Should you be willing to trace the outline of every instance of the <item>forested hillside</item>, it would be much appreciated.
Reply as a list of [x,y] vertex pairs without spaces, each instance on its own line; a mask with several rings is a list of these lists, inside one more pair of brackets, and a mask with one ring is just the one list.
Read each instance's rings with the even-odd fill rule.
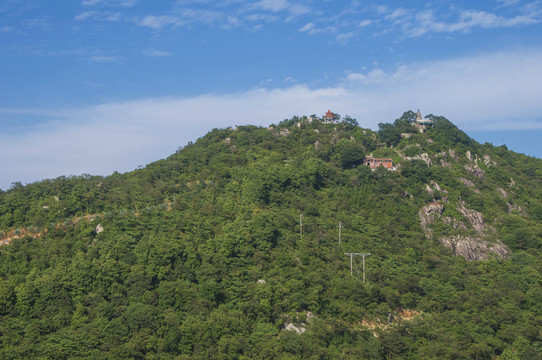
[[[26,185],[16,184],[0,195],[0,353],[1,359],[240,359],[542,359],[542,161],[489,144],[479,144],[442,116],[428,116],[435,124],[423,134],[411,124],[414,114],[410,110],[392,124],[380,124],[378,133],[361,127],[349,116],[339,123],[325,123],[311,117],[295,117],[266,128],[251,126],[214,130],[166,158],[129,173],[106,176],[64,177]],[[368,157],[392,159],[395,169],[370,168],[362,163]],[[365,259],[365,283],[361,256],[353,256],[351,277],[350,257],[344,253],[371,253]]]

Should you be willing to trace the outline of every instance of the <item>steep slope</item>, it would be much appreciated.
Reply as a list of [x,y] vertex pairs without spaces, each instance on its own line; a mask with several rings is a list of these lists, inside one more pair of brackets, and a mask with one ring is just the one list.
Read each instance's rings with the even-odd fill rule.
[[[289,119],[268,128],[249,126],[213,131],[167,158],[130,173],[101,177],[88,176],[48,180],[24,186],[18,185],[0,195],[0,227],[5,245],[0,248],[0,326],[2,358],[31,358],[41,356],[56,358],[243,358],[458,358],[527,357],[541,350],[542,300],[540,247],[542,234],[541,161],[486,144],[478,144],[443,117],[432,116],[434,127],[423,134],[410,124],[411,111],[392,124],[381,124],[379,132],[359,128],[350,117],[340,123],[326,123],[306,117]],[[393,159],[396,170],[371,169],[362,162],[368,156]],[[367,283],[363,283],[360,259],[355,257],[351,277],[349,252],[372,253],[366,260]]]

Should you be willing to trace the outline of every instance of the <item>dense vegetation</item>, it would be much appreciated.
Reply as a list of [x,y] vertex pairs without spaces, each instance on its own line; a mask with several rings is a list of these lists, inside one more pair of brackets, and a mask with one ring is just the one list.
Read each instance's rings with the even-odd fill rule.
[[[16,184],[0,195],[0,236],[7,244],[0,247],[0,359],[120,359],[235,359],[239,358],[284,359],[542,359],[542,161],[490,145],[477,143],[443,117],[433,116],[434,128],[420,135],[410,123],[414,113],[408,112],[391,124],[381,124],[378,132],[360,128],[353,118],[334,125],[297,117],[266,128],[250,126],[212,131],[166,159],[126,174],[59,178],[26,185]],[[512,251],[510,256],[470,262],[440,244],[437,237],[450,231],[437,223],[428,237],[420,223],[419,209],[434,202],[443,204],[443,215],[468,223],[457,209],[462,204],[482,214],[485,222],[493,227],[495,241],[501,241]],[[370,169],[362,164],[364,156],[392,157],[399,170]],[[362,280],[360,257],[354,257],[353,276],[346,252],[367,252],[365,284]],[[435,182],[442,190],[427,190]],[[472,168],[481,169],[483,176],[476,176]],[[342,223],[340,245],[337,224]],[[456,232],[473,232],[459,227]]]

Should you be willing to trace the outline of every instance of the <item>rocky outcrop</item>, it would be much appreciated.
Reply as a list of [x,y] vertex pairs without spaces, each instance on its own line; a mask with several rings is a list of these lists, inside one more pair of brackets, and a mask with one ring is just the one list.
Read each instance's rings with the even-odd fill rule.
[[507,258],[511,253],[507,246],[499,241],[492,243],[477,237],[468,237],[457,235],[450,237],[444,237],[439,240],[441,244],[451,249],[453,254],[463,256],[468,261],[488,259],[492,254],[500,258]]
[[426,153],[422,153],[422,154],[416,157],[425,162],[426,162],[427,165],[430,166],[432,165],[432,162],[428,154]]
[[439,184],[433,180],[430,182],[433,187],[436,191],[447,193],[447,191],[446,190],[441,188]]
[[411,161],[414,160],[420,160],[424,162],[429,166],[433,165],[431,159],[427,153],[422,153],[422,154],[411,157],[406,156],[402,156],[403,159]]
[[426,191],[432,195],[434,195],[435,192],[439,192],[447,194],[449,192],[446,190],[441,188],[439,184],[433,180],[429,183],[431,184],[426,184],[425,183]]
[[485,165],[488,166],[495,166],[498,164],[495,161],[491,160],[490,156],[486,154],[484,155],[483,156]]
[[521,206],[513,204],[507,202],[508,212],[509,213],[516,213],[520,215],[524,214],[523,213],[523,209],[521,207]]
[[289,130],[285,128],[286,129],[281,129],[279,133],[281,137],[282,136],[286,136],[290,135],[290,131]]
[[468,230],[464,223],[454,218],[450,217],[441,217],[441,221],[445,224],[449,225],[455,230],[466,231]]
[[457,209],[464,217],[468,219],[472,227],[479,235],[483,235],[487,231],[495,232],[495,229],[488,225],[484,223],[483,215],[481,213],[471,209],[466,208],[466,203],[460,200]]
[[508,197],[508,193],[505,190],[501,188],[497,188],[497,190],[499,193],[503,198],[507,198]]
[[292,323],[288,323],[284,328],[284,330],[289,331],[295,331],[298,335],[306,331],[304,324],[297,326]]
[[[500,258],[506,258],[510,256],[511,252],[508,247],[501,242],[496,236],[496,232],[494,228],[484,222],[483,216],[480,212],[468,208],[465,202],[459,201],[457,209],[468,222],[466,223],[455,218],[447,216],[442,216],[444,208],[443,204],[439,203],[431,203],[423,207],[419,212],[420,223],[423,230],[427,237],[432,239],[435,236],[431,226],[438,221],[447,226],[449,235],[441,236],[438,240],[442,245],[451,249],[453,254],[463,256],[467,261],[488,259],[491,256],[496,256]],[[476,235],[457,234],[457,232],[467,233],[470,232]]]
[[457,179],[459,181],[465,185],[473,189],[476,193],[480,194],[480,191],[476,188],[474,183],[468,179],[461,177]]
[[449,148],[448,153],[449,155],[452,159],[457,160],[458,157],[457,156],[454,150],[450,149]]
[[443,204],[434,202],[436,203],[431,203],[425,206],[419,211],[419,215],[421,223],[422,228],[427,231],[429,225],[434,223],[437,218],[440,218],[443,210]]
[[305,313],[298,313],[302,318],[303,314],[305,318],[305,322],[301,321],[294,322],[290,316],[288,315],[284,315],[283,317],[285,321],[285,323],[282,329],[285,331],[293,331],[297,333],[297,334],[301,334],[306,331],[307,323],[310,323],[315,317],[315,316],[312,312],[308,311]]
[[471,166],[466,164],[464,168],[475,176],[479,178],[483,179],[485,175],[485,171],[478,166],[478,165]]

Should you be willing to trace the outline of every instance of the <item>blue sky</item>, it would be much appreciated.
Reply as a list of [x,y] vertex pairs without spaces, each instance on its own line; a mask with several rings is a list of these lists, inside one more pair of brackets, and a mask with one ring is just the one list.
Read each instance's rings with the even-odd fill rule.
[[13,181],[27,183],[45,178],[86,173],[106,175],[114,171],[124,172],[164,157],[212,129],[244,124],[268,125],[296,115],[322,114],[329,109],[356,118],[362,127],[376,129],[379,122],[390,122],[409,109],[445,116],[480,142],[504,143],[512,150],[542,158],[542,0],[444,1],[386,1],[234,0],[182,0],[160,1],[124,0],[37,1],[5,0],[0,3],[0,164],[0,189],[7,189]]

